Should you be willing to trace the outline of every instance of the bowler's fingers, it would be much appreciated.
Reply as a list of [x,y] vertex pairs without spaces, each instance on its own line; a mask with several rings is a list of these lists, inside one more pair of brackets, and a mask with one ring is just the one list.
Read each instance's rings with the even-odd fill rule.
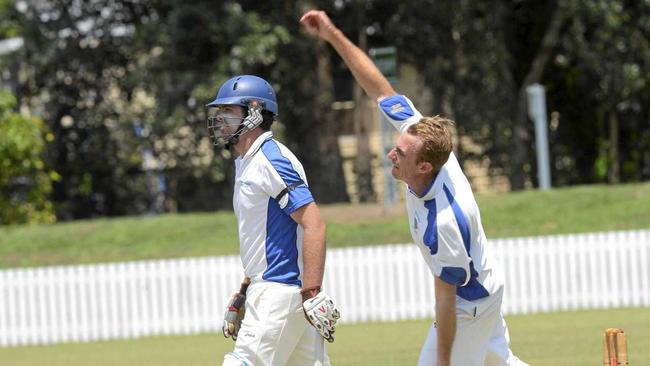
[[327,31],[327,27],[331,26],[331,21],[327,15],[324,11],[316,10],[311,10],[304,14],[300,21],[305,27],[308,32],[315,35],[322,35],[323,32]]
[[319,23],[317,17],[317,11],[313,10],[311,10],[303,15],[300,20],[300,22],[310,34],[312,34],[317,35],[319,30]]

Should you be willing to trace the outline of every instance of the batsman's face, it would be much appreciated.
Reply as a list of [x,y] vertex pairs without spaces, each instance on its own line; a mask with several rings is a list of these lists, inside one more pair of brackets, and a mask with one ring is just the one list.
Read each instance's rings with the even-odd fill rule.
[[418,163],[417,158],[420,150],[423,144],[419,137],[406,133],[402,133],[398,139],[395,145],[387,155],[393,165],[391,173],[395,179],[410,183],[412,179],[418,172]]
[[212,107],[208,109],[208,128],[211,138],[216,145],[223,146],[232,135],[236,133],[244,117],[244,112],[241,107],[234,105],[224,105],[222,106]]

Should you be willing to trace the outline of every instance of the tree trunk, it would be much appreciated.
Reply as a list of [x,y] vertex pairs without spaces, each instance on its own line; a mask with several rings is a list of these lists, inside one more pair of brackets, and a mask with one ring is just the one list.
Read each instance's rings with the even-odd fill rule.
[[540,82],[545,67],[560,36],[560,31],[564,23],[568,16],[568,8],[559,2],[554,12],[538,51],[533,60],[529,71],[525,77],[518,93],[515,115],[513,135],[514,139],[512,154],[511,187],[515,190],[523,189],[526,179],[524,168],[525,164],[530,164],[529,147],[530,147],[529,124],[527,113],[526,87],[534,83]]
[[314,131],[318,150],[317,154],[312,153],[308,155],[316,159],[309,164],[316,169],[307,172],[308,177],[312,177],[310,181],[310,187],[318,203],[348,202],[349,198],[346,189],[338,140],[340,129],[340,123],[336,121],[331,107],[334,100],[333,93],[334,89],[330,62],[325,44],[320,43],[317,49],[317,70],[316,79],[319,92],[315,102],[316,116],[323,119],[315,124],[318,131]]
[[609,115],[609,157],[608,182],[611,184],[616,184],[620,183],[619,144],[619,123],[617,115],[615,110],[612,110]]
[[[370,121],[372,114],[368,109],[367,102],[367,97],[358,84],[354,82],[353,97],[355,105],[354,116],[354,126],[357,148],[357,152],[354,161],[354,171],[357,179],[356,182],[359,202],[372,202],[376,201],[375,193],[373,188],[372,179],[372,155],[370,151],[369,141]],[[359,47],[366,52],[367,49],[367,40],[364,30],[359,30]]]
[[[596,114],[597,136],[597,146],[598,150],[597,157],[597,163],[594,168],[596,180],[599,183],[605,182],[607,173],[609,169],[608,156],[609,152],[607,147],[608,135],[606,119],[606,112],[603,106],[599,104],[596,108],[595,116]],[[603,168],[602,162],[606,163]]]

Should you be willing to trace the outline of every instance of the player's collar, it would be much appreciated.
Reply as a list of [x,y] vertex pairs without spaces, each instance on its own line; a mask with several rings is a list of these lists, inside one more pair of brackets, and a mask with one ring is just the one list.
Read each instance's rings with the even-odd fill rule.
[[442,181],[438,177],[442,174],[440,170],[427,186],[424,191],[422,195],[418,195],[415,191],[412,190],[410,186],[408,187],[409,193],[417,197],[418,199],[427,200],[433,199],[439,190],[440,192],[440,184],[438,182]]
[[244,160],[256,154],[260,149],[264,142],[272,138],[274,134],[270,131],[266,131],[256,138],[256,139],[245,154],[242,156],[242,160]]
[[[436,175],[429,184],[422,195],[418,195],[408,186],[409,193],[422,200],[430,200],[436,197],[442,190],[444,181],[449,181],[451,175],[450,170],[451,166],[449,165],[451,160],[455,161],[456,160],[455,156],[452,151],[448,160],[441,168]],[[457,165],[457,161],[455,164]]]

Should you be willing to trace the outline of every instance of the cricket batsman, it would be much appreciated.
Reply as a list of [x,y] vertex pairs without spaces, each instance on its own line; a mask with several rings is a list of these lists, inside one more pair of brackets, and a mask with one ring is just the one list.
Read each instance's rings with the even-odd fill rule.
[[238,224],[241,258],[245,275],[239,291],[232,296],[224,317],[223,334],[236,342],[233,352],[226,354],[223,360],[223,366],[308,365],[321,366],[330,364],[323,339],[333,342],[336,321],[339,317],[339,311],[330,297],[321,290],[324,270],[326,246],[325,241],[326,229],[318,208],[310,191],[302,164],[288,148],[274,139],[270,128],[278,111],[276,95],[271,85],[264,79],[251,75],[240,75],[227,80],[220,88],[215,99],[208,104],[208,130],[215,147],[229,149],[235,156],[235,181],[233,205]]

